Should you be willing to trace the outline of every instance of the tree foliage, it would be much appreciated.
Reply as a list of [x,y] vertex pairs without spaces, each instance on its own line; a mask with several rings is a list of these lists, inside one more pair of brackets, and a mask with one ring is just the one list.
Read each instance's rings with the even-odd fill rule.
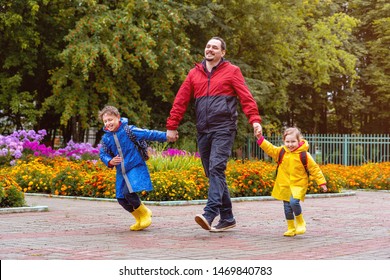
[[[117,5],[111,6],[111,1],[104,1],[100,4],[91,1],[86,3],[83,16],[65,38],[67,45],[60,55],[63,66],[54,71],[51,80],[53,87],[53,95],[45,100],[45,106],[53,106],[57,112],[61,112],[61,125],[66,126],[73,122],[77,123],[81,131],[87,127],[99,125],[96,118],[98,110],[106,104],[116,105],[124,115],[130,118],[133,123],[145,126],[149,124],[152,111],[147,101],[151,100],[172,101],[174,94],[172,87],[175,81],[184,79],[184,70],[191,60],[187,38],[181,27],[186,22],[177,9],[171,5],[169,1],[118,1]],[[77,130],[72,136],[78,135]]]
[[[114,0],[3,0],[0,4],[0,133],[9,133],[14,129],[28,128],[47,129],[52,141],[59,129],[65,140],[83,141],[86,129],[101,127],[96,113],[106,104],[116,105],[133,124],[163,130],[175,94],[194,62],[202,60],[205,43],[213,36],[221,36],[227,43],[227,59],[240,67],[259,106],[265,132],[277,132],[284,126],[296,125],[307,133],[357,133],[361,132],[389,133],[389,79],[390,7],[385,0],[320,1],[316,0],[216,0],[212,1],[198,0]],[[180,145],[185,145],[186,139],[195,139],[194,110],[191,104],[180,128]],[[242,145],[246,134],[252,130],[244,116],[240,114],[237,145]]]
[[3,1],[0,7],[0,32],[1,36],[0,45],[0,60],[2,68],[0,74],[0,87],[1,91],[0,100],[0,117],[5,125],[2,129],[2,133],[11,132],[12,128],[20,129],[27,122],[36,122],[38,115],[34,110],[34,99],[36,92],[28,86],[27,81],[33,77],[38,61],[37,57],[40,38],[37,28],[36,18],[39,8],[37,4],[31,1],[26,4],[25,1]]
[[368,100],[367,105],[362,109],[360,114],[362,127],[360,132],[369,133],[389,133],[389,128],[390,114],[389,110],[390,92],[390,66],[389,57],[390,51],[389,47],[390,39],[390,5],[388,1],[382,0],[369,1],[365,0],[353,1],[353,4],[351,13],[356,17],[360,18],[362,22],[356,34],[362,47],[366,51],[360,56],[361,68],[359,88],[363,93],[364,97]]
[[8,133],[14,129],[29,128],[46,128],[50,136],[56,130],[59,124],[59,116],[50,110],[43,111],[39,110],[46,98],[52,95],[52,88],[48,82],[50,75],[49,71],[58,67],[60,62],[57,57],[64,47],[64,37],[77,19],[76,9],[78,1],[51,0],[28,1],[24,0],[3,0],[0,5],[0,29],[1,33],[0,46],[0,60],[1,64],[0,75],[0,115],[2,127],[1,133]]

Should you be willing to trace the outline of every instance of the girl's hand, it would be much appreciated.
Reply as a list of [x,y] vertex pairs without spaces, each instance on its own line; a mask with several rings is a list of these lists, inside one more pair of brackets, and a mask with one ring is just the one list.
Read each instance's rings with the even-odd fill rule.
[[320,186],[323,190],[325,192],[327,192],[327,188],[326,184],[324,184]]

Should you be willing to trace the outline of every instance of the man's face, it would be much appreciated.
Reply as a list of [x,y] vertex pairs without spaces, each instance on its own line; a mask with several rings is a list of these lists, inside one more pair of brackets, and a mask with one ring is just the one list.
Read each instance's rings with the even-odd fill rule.
[[221,41],[215,39],[211,39],[206,45],[205,50],[205,59],[210,62],[219,62],[221,59],[225,54],[225,50],[222,50],[221,45]]

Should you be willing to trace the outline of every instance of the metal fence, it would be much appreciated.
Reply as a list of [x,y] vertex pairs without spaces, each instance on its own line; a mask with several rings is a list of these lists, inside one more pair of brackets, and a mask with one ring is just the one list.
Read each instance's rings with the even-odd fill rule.
[[[359,165],[370,162],[379,162],[390,161],[390,135],[386,134],[380,135],[375,134],[371,135],[327,134],[313,134],[309,135],[304,135],[304,137],[309,143],[310,148],[309,151],[318,164],[328,164]],[[247,143],[242,151],[242,155],[235,154],[236,156],[251,159],[257,158],[258,159],[270,160],[268,156],[257,146],[256,139],[252,136],[248,136]],[[284,145],[280,135],[272,135],[265,138],[276,146]]]
[[[309,143],[309,151],[318,164],[328,164],[359,165],[370,162],[381,162],[390,161],[390,134],[363,134],[359,135],[343,134],[305,134],[304,137]],[[261,159],[271,161],[271,159],[259,148],[253,135],[248,135],[246,145],[239,150],[233,151],[233,157],[247,159]],[[276,146],[284,145],[280,134],[279,135],[266,136],[266,139]],[[89,142],[93,144],[95,139],[96,129],[93,129],[86,134],[85,142]]]

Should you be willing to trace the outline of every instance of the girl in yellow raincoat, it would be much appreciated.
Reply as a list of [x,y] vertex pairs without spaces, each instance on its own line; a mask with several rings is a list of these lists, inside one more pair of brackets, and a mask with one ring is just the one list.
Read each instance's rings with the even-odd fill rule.
[[272,197],[283,201],[285,215],[288,229],[283,236],[294,236],[306,232],[306,224],[303,218],[300,201],[304,201],[305,195],[307,191],[309,179],[301,159],[301,153],[306,151],[307,159],[307,168],[310,174],[317,183],[326,192],[327,190],[326,181],[318,165],[308,152],[309,146],[308,142],[304,140],[299,129],[294,127],[286,129],[283,135],[283,139],[284,145],[280,147],[275,146],[265,139],[262,135],[258,135],[257,142],[261,149],[277,162],[282,149],[284,149],[284,155],[282,160],[279,164],[277,175],[272,193]]

